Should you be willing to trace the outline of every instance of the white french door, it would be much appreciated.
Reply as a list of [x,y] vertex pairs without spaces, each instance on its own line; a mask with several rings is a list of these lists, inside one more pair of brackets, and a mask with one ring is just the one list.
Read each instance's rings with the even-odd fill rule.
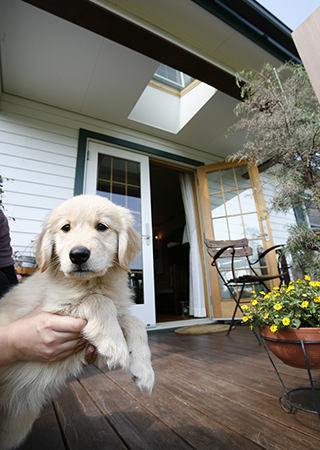
[[135,303],[132,307],[133,314],[140,318],[145,325],[155,325],[155,312],[153,254],[153,248],[151,212],[149,160],[147,156],[129,152],[122,149],[105,144],[88,141],[88,154],[85,179],[85,193],[100,195],[121,206],[127,207],[135,217],[135,228],[142,237],[141,252],[131,266],[130,282],[135,294]]

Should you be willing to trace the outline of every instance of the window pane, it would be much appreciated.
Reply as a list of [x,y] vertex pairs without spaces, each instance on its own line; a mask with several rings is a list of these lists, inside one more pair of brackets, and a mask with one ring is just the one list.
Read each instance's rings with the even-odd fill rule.
[[214,193],[223,191],[222,190],[220,180],[220,178],[219,171],[215,172],[212,172],[207,174],[207,179],[208,183],[209,193]]
[[113,183],[112,186],[111,201],[117,205],[126,207],[126,188],[125,186],[121,184]]
[[251,214],[247,214],[243,215],[243,218],[245,226],[246,235],[247,239],[252,239],[259,238],[262,236],[261,235],[257,213],[253,213]]
[[253,190],[250,188],[243,191],[240,191],[239,194],[241,206],[242,213],[252,212],[256,211],[256,208],[253,194]]
[[107,198],[110,200],[110,182],[100,181],[98,179],[97,186],[97,194]]
[[138,186],[140,186],[140,164],[136,162],[128,161],[127,162],[127,184]]
[[227,213],[229,215],[240,214],[240,209],[239,202],[238,198],[237,191],[234,191],[230,192],[225,192],[225,198]]
[[230,232],[230,239],[233,240],[245,238],[244,233],[242,221],[240,215],[232,217],[228,217],[228,220]]
[[[253,255],[250,257],[250,261],[256,261],[263,252],[264,251],[263,247],[263,243],[262,240],[255,240],[249,242],[249,246],[251,247],[253,251]],[[267,264],[265,260],[262,260],[261,264],[263,265]]]
[[224,206],[224,202],[222,192],[221,194],[217,194],[213,195],[210,196],[211,210],[211,214],[213,218],[215,217],[224,216],[226,215]]
[[214,234],[215,240],[228,240],[229,238],[228,230],[227,226],[227,222],[226,218],[220,218],[218,219],[213,219],[213,224]]
[[106,155],[100,154],[98,156],[98,179],[109,180],[111,180],[111,157]]
[[136,188],[134,187],[128,186],[127,195],[127,208],[129,208],[132,212],[137,211],[135,212],[140,212],[141,210],[141,206],[140,187]]
[[126,161],[122,159],[118,158],[113,158],[112,178],[113,182],[117,182],[124,183],[126,182]]
[[251,182],[248,174],[248,170],[247,166],[244,166],[240,167],[234,168],[237,181],[238,189],[245,188],[251,188]]
[[[98,158],[97,194],[107,198],[117,205],[130,209],[135,219],[135,228],[140,235],[142,231],[141,222],[141,200],[140,177],[140,163],[110,156],[99,153]],[[140,252],[134,261],[130,265],[131,274],[129,280],[130,285],[135,293],[135,303],[143,303],[143,276],[142,253]]]
[[221,174],[223,189],[224,191],[231,190],[235,190],[236,188],[235,180],[233,170],[231,169],[226,169],[228,170],[223,170],[222,169]]

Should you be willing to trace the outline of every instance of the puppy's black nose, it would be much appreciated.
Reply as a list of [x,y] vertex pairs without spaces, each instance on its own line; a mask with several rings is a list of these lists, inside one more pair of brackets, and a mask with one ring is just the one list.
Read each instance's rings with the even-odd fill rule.
[[80,265],[84,263],[89,259],[90,255],[90,250],[87,248],[82,246],[78,246],[71,249],[70,254],[69,252],[69,257],[72,263],[73,263],[80,266]]

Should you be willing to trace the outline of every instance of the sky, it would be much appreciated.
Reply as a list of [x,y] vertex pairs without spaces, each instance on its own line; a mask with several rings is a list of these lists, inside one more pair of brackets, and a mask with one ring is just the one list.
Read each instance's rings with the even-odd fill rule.
[[294,31],[302,22],[320,6],[320,0],[257,0],[260,4],[280,20],[292,30]]

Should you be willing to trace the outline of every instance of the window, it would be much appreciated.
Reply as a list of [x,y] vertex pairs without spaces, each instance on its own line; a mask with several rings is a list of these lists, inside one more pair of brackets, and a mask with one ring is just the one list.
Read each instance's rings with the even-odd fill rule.
[[183,73],[164,64],[160,64],[158,68],[153,77],[153,80],[157,81],[161,83],[174,88],[181,91],[190,85],[190,84],[196,80],[190,76]]

